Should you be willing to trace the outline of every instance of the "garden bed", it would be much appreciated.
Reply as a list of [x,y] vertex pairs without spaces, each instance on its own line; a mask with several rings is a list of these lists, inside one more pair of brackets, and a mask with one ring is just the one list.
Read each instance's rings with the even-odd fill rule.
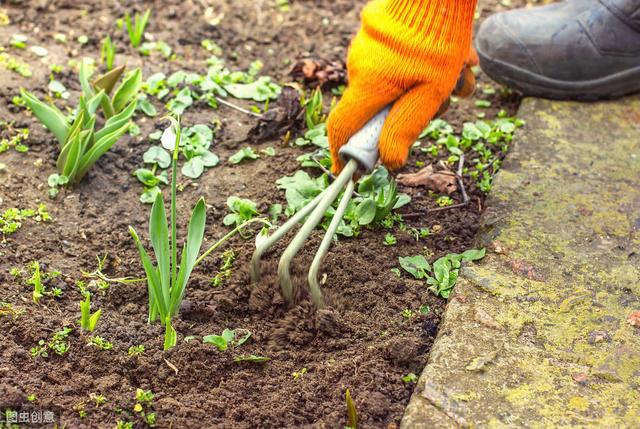
[[[236,428],[339,427],[346,424],[345,388],[351,391],[362,427],[397,427],[414,386],[410,374],[421,373],[447,301],[429,292],[424,282],[397,271],[398,258],[422,253],[432,259],[471,248],[487,190],[479,189],[479,178],[463,175],[470,202],[466,207],[412,216],[390,228],[362,228],[358,236],[335,242],[321,270],[330,307],[318,313],[306,298],[291,309],[284,305],[273,275],[282,244],[263,261],[264,281],[251,288],[248,267],[255,240],[236,236],[223,248],[234,252],[230,275],[215,286],[211,282],[225,262],[222,252],[214,253],[193,272],[180,313],[174,321],[179,345],[163,352],[163,327],[147,323],[148,303],[146,283],[110,283],[103,289],[82,274],[96,270],[97,256],[106,256],[103,272],[110,278],[141,277],[145,275],[127,227],[131,225],[147,238],[149,206],[139,202],[142,186],[132,173],[143,165],[142,156],[150,145],[148,135],[167,126],[167,122],[137,114],[140,135],[124,137],[100,159],[76,188],[61,190],[55,199],[48,198],[47,177],[54,172],[58,146],[51,134],[13,100],[22,87],[43,97],[49,82],[50,64],[63,65],[56,77],[70,92],[70,100],[75,100],[81,88],[69,60],[90,57],[99,60],[101,38],[110,33],[117,47],[115,63],[141,67],[145,79],[159,71],[168,75],[179,70],[205,74],[211,52],[201,46],[202,39],[211,39],[222,49],[217,54],[231,70],[245,70],[258,58],[265,64],[260,73],[282,83],[292,80],[288,73],[298,58],[307,57],[339,62],[343,58],[363,1],[294,1],[286,11],[271,1],[229,0],[206,8],[206,2],[123,2],[122,7],[96,1],[90,7],[74,1],[18,2],[4,6],[11,23],[0,27],[0,39],[10,55],[30,65],[32,76],[27,78],[0,68],[0,117],[13,122],[2,137],[28,127],[27,153],[10,150],[0,154],[0,212],[8,208],[35,209],[44,202],[52,221],[27,220],[0,245],[0,374],[0,406],[4,408],[51,410],[66,427],[114,427],[118,421],[144,426],[143,413],[155,413],[156,427],[232,427]],[[183,125],[220,124],[211,148],[222,161],[195,181],[179,175],[178,213],[182,232],[189,210],[201,196],[208,205],[204,248],[231,230],[223,224],[229,195],[252,199],[263,214],[276,202],[286,207],[285,193],[276,188],[275,180],[301,169],[297,157],[311,150],[288,144],[302,132],[299,126],[288,143],[282,134],[258,141],[246,139],[259,119],[221,104],[216,110],[199,101],[184,112]],[[481,75],[476,99],[456,101],[444,118],[459,135],[465,122],[477,121],[479,112],[492,120],[501,109],[512,116],[519,100]],[[130,47],[124,31],[115,28],[124,12],[152,8],[147,34],[168,44],[177,58],[169,61],[156,51],[145,57]],[[76,282],[81,281],[91,290],[92,308],[103,311],[94,333],[114,344],[110,351],[87,345],[88,335],[79,328],[81,294]],[[44,273],[58,271],[62,274],[45,282],[49,289],[60,288],[61,297],[46,296],[34,304],[27,265],[35,260]],[[249,330],[252,337],[242,346],[222,352],[201,337],[222,332],[225,328]],[[68,352],[32,358],[31,349],[65,327],[71,327]],[[437,207],[437,196],[423,189],[399,187],[413,199],[397,213],[414,214]],[[438,160],[447,160],[452,154],[441,148],[435,152],[415,150],[404,172],[412,172]],[[317,230],[293,268],[302,280],[323,234]],[[48,56],[41,58],[28,49],[13,49],[8,43],[14,34],[28,35],[28,44],[46,47]],[[227,158],[249,145],[262,157],[232,165]],[[154,399],[140,411],[135,405],[137,388],[153,391]],[[268,362],[236,362],[239,355],[268,356]],[[465,151],[469,171],[481,155],[470,149]],[[498,8],[493,1],[481,1],[482,17]],[[506,147],[494,147],[490,159],[501,159]],[[145,345],[143,354],[131,356],[130,346]],[[244,108],[261,104],[229,99]],[[456,190],[451,202],[461,202],[462,194]],[[318,177],[322,171],[309,167],[308,173]],[[274,147],[273,157],[259,151]],[[164,103],[152,100],[160,114]],[[325,90],[325,105],[332,96],[329,88]],[[436,141],[425,136],[423,148]],[[85,44],[76,42],[79,36],[88,36]],[[66,44],[56,34],[66,34]]]

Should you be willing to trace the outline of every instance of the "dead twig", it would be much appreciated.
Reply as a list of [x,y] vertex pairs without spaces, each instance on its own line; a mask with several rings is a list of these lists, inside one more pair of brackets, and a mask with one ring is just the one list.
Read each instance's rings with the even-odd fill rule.
[[255,112],[248,110],[229,102],[217,96],[215,96],[216,101],[226,106],[236,110],[242,113],[250,115],[258,118],[262,118],[264,116],[263,115],[255,113]]

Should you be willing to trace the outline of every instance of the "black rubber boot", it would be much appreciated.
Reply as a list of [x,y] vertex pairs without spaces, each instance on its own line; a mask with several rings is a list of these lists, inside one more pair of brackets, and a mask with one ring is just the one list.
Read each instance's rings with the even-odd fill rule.
[[527,9],[519,9],[494,15],[484,22],[476,37],[476,45],[482,69],[493,79],[510,86],[528,95],[550,98],[590,100],[613,98],[640,91],[640,0],[569,0],[564,2]]

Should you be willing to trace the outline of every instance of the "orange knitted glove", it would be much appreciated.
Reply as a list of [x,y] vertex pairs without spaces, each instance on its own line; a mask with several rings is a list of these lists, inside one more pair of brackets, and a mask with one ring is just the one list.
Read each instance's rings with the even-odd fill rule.
[[362,27],[351,43],[347,63],[349,84],[341,100],[329,116],[327,126],[334,173],[339,172],[343,166],[337,151],[371,118],[386,105],[394,103],[384,125],[379,145],[380,159],[390,169],[395,169],[405,165],[409,149],[420,133],[448,99],[461,75],[467,77],[472,74],[463,66],[468,59],[478,59],[471,48],[472,22],[477,0],[373,0],[362,11]]

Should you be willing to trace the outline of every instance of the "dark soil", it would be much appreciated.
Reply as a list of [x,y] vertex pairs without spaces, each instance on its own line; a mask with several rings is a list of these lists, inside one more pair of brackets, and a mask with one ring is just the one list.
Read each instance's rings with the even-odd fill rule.
[[[70,58],[99,57],[100,40],[109,32],[118,45],[117,62],[143,66],[144,76],[183,69],[204,72],[208,55],[199,45],[205,37],[217,41],[230,68],[240,70],[259,57],[265,64],[264,72],[285,83],[295,58],[313,57],[340,62],[357,24],[362,1],[341,0],[292,1],[290,12],[280,12],[271,1],[238,0],[177,2],[36,0],[4,3],[11,23],[0,28],[0,43],[7,45],[13,33],[28,34],[31,43],[47,47],[50,53],[45,63],[27,51],[10,50],[11,54],[31,64],[34,74],[29,80],[4,70],[0,74],[0,116],[31,129],[28,154],[9,151],[0,156],[7,169],[0,171],[0,211],[9,207],[32,208],[44,201],[54,219],[51,223],[24,222],[23,228],[0,245],[0,301],[12,304],[18,315],[0,312],[0,407],[50,409],[65,428],[114,427],[119,420],[145,425],[134,410],[136,388],[153,391],[157,427],[189,428],[216,427],[236,428],[339,427],[346,425],[345,389],[349,388],[357,406],[361,428],[397,428],[414,386],[400,379],[409,372],[419,374],[425,364],[446,303],[428,292],[424,283],[391,272],[400,257],[426,251],[435,257],[471,248],[485,195],[467,182],[472,204],[463,209],[447,211],[411,220],[409,227],[428,227],[436,233],[419,241],[403,231],[393,230],[399,242],[393,247],[384,246],[385,230],[363,230],[359,238],[335,243],[323,266],[330,307],[316,314],[307,300],[287,310],[273,280],[278,257],[271,255],[263,262],[264,280],[252,290],[246,268],[255,244],[236,236],[228,245],[237,254],[233,276],[217,289],[209,283],[221,264],[219,255],[208,258],[193,274],[180,315],[174,323],[179,335],[178,347],[163,353],[161,326],[147,323],[147,289],[145,283],[112,284],[105,294],[92,289],[92,309],[102,308],[102,317],[95,333],[114,343],[113,351],[102,351],[87,345],[78,323],[80,294],[74,283],[96,267],[96,255],[108,254],[106,272],[110,277],[140,277],[144,274],[127,228],[131,224],[145,236],[149,207],[137,202],[142,188],[131,173],[142,164],[142,155],[149,144],[145,137],[162,123],[138,116],[136,120],[142,130],[140,137],[125,137],[105,155],[76,189],[61,192],[56,200],[47,199],[46,177],[55,171],[57,144],[52,136],[23,110],[10,104],[21,86],[43,96],[52,62],[65,65]],[[234,166],[224,162],[190,184],[179,195],[179,212],[183,217],[201,195],[209,203],[206,236],[209,245],[228,231],[222,224],[230,194],[253,199],[264,210],[274,202],[284,203],[284,194],[275,188],[275,179],[295,172],[300,151],[275,140],[254,144],[258,148],[277,146],[277,156]],[[225,106],[215,110],[201,106],[190,109],[184,119],[185,125],[219,119],[223,123],[213,148],[223,161],[235,151],[257,121]],[[142,57],[129,48],[114,22],[128,10],[142,10],[153,7],[148,33],[172,46],[180,59],[170,62],[158,56]],[[9,274],[11,268],[23,266],[37,260],[49,270],[58,269],[64,274],[49,285],[63,289],[62,298],[43,297],[39,306],[31,302],[31,288]],[[74,327],[66,355],[32,359],[28,350],[64,326]],[[224,328],[245,328],[254,334],[240,349],[223,352],[201,342],[201,336],[221,333]],[[476,119],[473,101],[459,101],[444,117],[458,128],[464,121]],[[322,235],[318,230],[294,265],[302,279]],[[488,118],[502,108],[513,114],[518,98],[492,95]],[[412,191],[413,201],[407,212],[435,206],[426,193]],[[239,354],[269,356],[267,363],[236,363],[233,358]],[[76,100],[79,89],[75,73],[68,71],[62,80]],[[499,9],[497,1],[480,1],[482,16]],[[218,26],[209,25],[204,17],[207,3],[212,4],[209,16],[222,16]],[[147,350],[141,357],[128,357],[128,347],[143,344]],[[53,41],[55,33],[66,33],[70,43],[63,45]],[[98,407],[88,395],[103,394],[107,401]],[[85,46],[73,42],[82,33],[90,38]],[[400,314],[408,308],[417,315],[407,319]],[[421,316],[418,307],[428,304],[430,312]],[[292,374],[305,368],[307,372],[296,379]],[[480,85],[490,82],[481,74]]]

